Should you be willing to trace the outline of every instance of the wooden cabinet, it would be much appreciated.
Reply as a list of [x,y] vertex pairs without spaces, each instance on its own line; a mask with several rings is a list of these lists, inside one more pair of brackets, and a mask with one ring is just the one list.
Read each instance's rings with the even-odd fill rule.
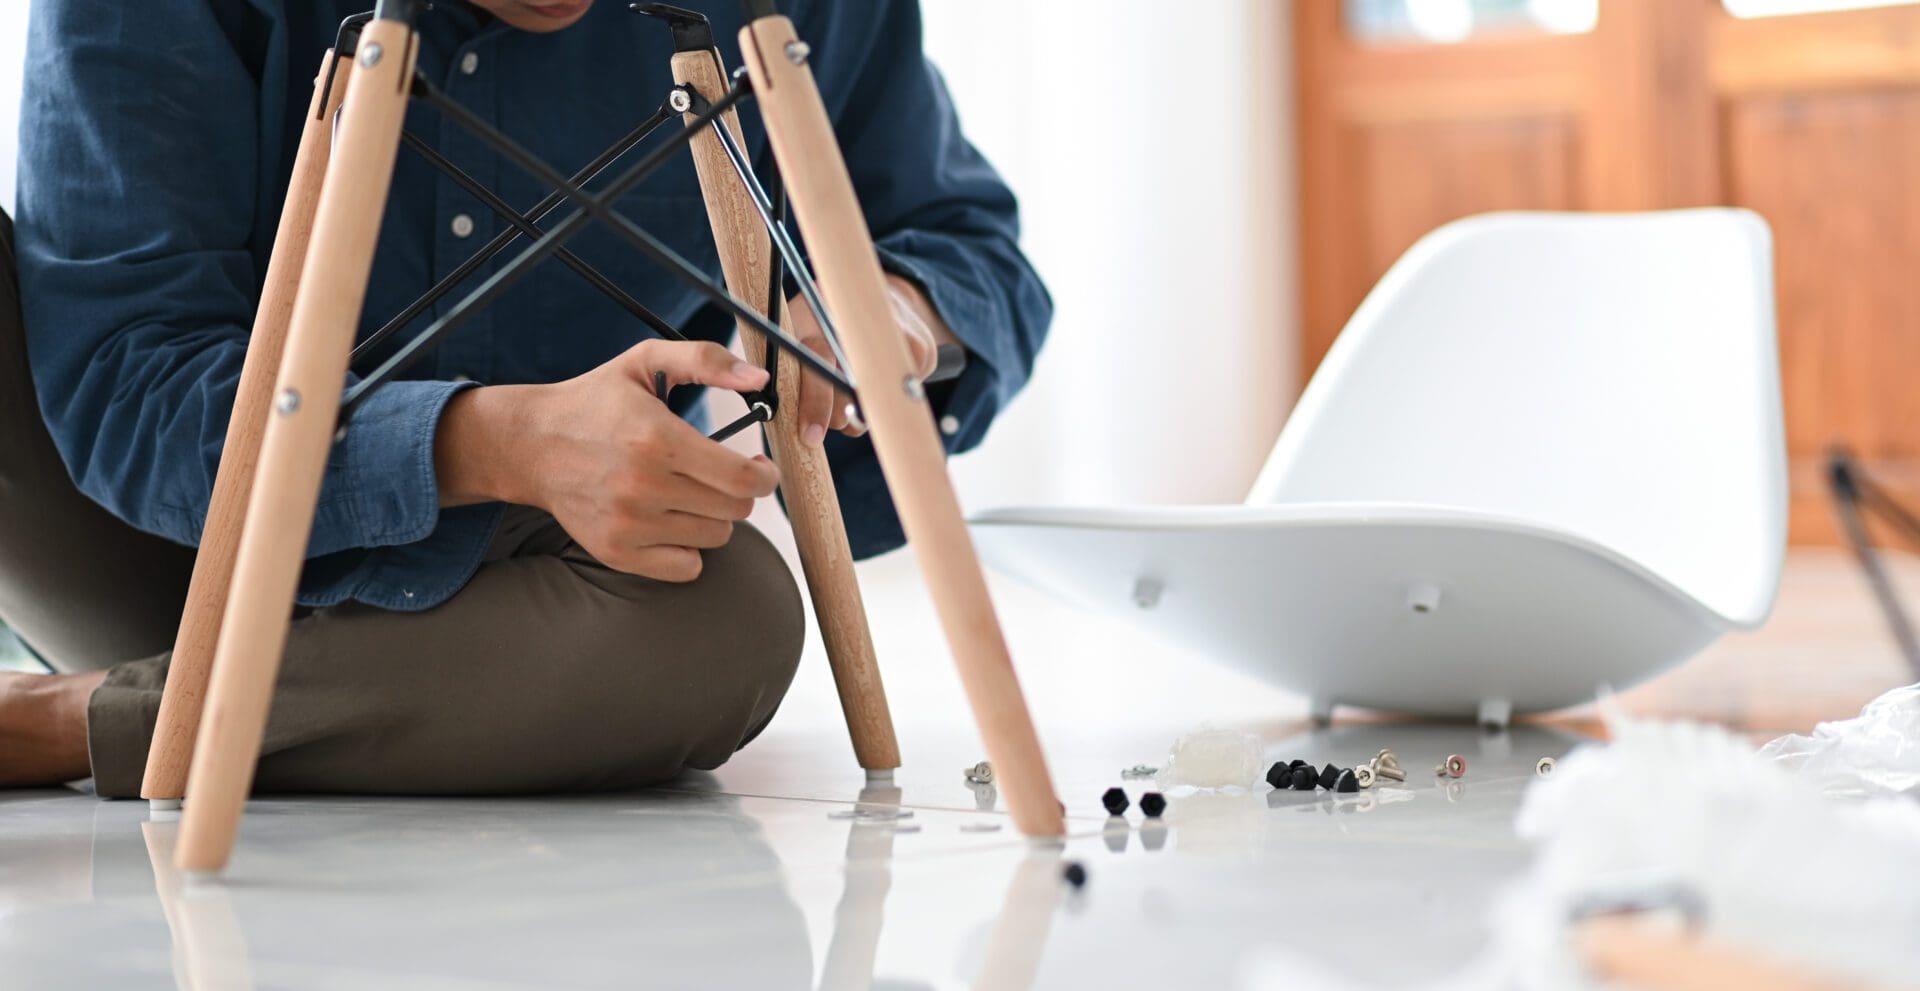
[[1792,537],[1798,543],[1827,543],[1836,539],[1820,471],[1821,454],[1833,443],[1849,444],[1901,499],[1920,507],[1920,4],[1748,19],[1731,16],[1719,0],[1601,0],[1593,31],[1577,34],[1510,32],[1445,44],[1361,41],[1350,34],[1335,0],[1297,0],[1294,6],[1299,127],[1303,369],[1311,371],[1368,288],[1418,235],[1451,218],[1494,209],[1642,210],[1716,204],[1742,205],[1763,214],[1775,232],[1780,342],[1793,484]]

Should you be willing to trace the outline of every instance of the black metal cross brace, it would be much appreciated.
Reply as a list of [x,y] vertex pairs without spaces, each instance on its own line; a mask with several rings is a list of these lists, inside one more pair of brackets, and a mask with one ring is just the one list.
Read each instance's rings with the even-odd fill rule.
[[[667,106],[570,179],[416,75],[410,93],[555,190],[525,215],[515,213],[501,199],[412,136],[404,136],[409,146],[507,220],[510,227],[359,347],[354,354],[359,358],[428,308],[521,235],[535,240],[345,392],[342,402],[342,424],[370,396],[424,356],[435,345],[502,294],[542,260],[557,256],[662,336],[681,338],[676,330],[563,248],[566,241],[596,220],[743,323],[764,335],[771,346],[792,354],[805,368],[852,396],[854,387],[844,374],[740,300],[662,242],[611,206],[752,92],[744,77],[736,78],[726,95],[699,111],[689,123],[620,174],[599,193],[590,193],[582,186],[673,114]],[[749,415],[715,433],[724,438],[751,422],[770,419],[773,403],[770,391],[749,397]],[[571,200],[577,209],[545,231],[535,225],[562,200]],[[777,301],[778,281],[769,290]]]

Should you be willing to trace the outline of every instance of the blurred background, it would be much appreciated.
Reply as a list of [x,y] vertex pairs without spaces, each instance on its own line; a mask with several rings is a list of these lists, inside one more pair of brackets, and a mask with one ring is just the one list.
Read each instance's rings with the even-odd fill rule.
[[[1899,497],[1920,498],[1920,188],[1920,3],[1886,0],[1212,0],[1175,6],[1138,0],[924,0],[928,51],[947,77],[970,135],[1022,195],[1027,248],[1056,295],[1058,321],[1034,382],[979,451],[954,465],[968,509],[1032,502],[1221,502],[1243,497],[1302,384],[1365,291],[1416,237],[1454,217],[1503,207],[1621,211],[1729,203],[1760,211],[1776,232],[1780,334],[1794,485],[1793,540],[1806,544],[1835,540],[1817,464],[1828,444],[1849,443]],[[15,135],[26,1],[0,2],[0,202],[12,209]]]

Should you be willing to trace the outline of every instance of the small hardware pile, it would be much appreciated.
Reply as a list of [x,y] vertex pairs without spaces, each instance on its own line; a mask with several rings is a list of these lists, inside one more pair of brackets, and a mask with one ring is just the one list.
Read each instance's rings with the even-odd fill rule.
[[[1131,804],[1124,790],[1118,787],[1108,788],[1100,800],[1111,816],[1118,817],[1123,816]],[[1164,797],[1158,792],[1149,792],[1143,794],[1139,801],[1139,806],[1143,814],[1149,818],[1159,818],[1166,809],[1167,803]]]
[[1379,780],[1405,781],[1406,777],[1395,754],[1389,749],[1383,749],[1365,764],[1346,769],[1330,763],[1316,771],[1308,761],[1297,759],[1287,762],[1276,762],[1266,771],[1266,780],[1276,790],[1312,791],[1321,788],[1338,793],[1353,793],[1371,787]]

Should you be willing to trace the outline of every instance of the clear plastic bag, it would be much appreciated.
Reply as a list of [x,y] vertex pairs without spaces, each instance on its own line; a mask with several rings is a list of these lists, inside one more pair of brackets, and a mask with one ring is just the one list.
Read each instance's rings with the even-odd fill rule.
[[1203,726],[1201,730],[1176,739],[1170,748],[1166,765],[1158,775],[1158,784],[1164,788],[1192,787],[1197,789],[1250,788],[1259,780],[1264,746],[1258,736],[1244,732]]
[[1810,735],[1793,734],[1777,738],[1761,748],[1758,756],[1802,778],[1827,795],[1839,797],[1920,796],[1920,683],[1888,691],[1865,706],[1856,718],[1820,723]]

